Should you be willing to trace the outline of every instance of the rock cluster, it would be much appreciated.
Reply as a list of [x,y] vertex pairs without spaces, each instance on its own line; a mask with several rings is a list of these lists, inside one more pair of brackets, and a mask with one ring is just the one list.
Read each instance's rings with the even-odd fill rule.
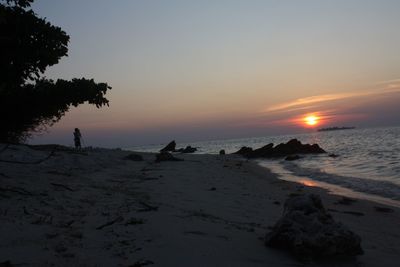
[[197,148],[189,146],[186,146],[186,148],[182,148],[175,150],[175,152],[186,153],[193,153],[197,151]]
[[245,157],[250,158],[256,158],[279,157],[283,157],[291,155],[300,154],[326,153],[325,149],[324,151],[318,144],[309,145],[311,144],[303,144],[295,138],[286,143],[282,143],[274,147],[272,143],[266,145],[260,148],[254,150],[250,147],[243,147],[233,154],[239,154]]
[[185,148],[176,149],[176,142],[174,140],[169,143],[163,148],[159,151],[162,152],[172,152],[189,153],[193,153],[197,151],[197,148],[189,146],[185,146],[187,147]]
[[272,231],[266,234],[265,243],[268,246],[288,250],[296,256],[302,259],[308,259],[329,258],[337,256],[354,256],[363,253],[361,246],[361,238],[340,223],[334,221],[332,217],[324,208],[319,196],[311,194],[307,195],[293,196],[286,201],[283,215],[272,229]]

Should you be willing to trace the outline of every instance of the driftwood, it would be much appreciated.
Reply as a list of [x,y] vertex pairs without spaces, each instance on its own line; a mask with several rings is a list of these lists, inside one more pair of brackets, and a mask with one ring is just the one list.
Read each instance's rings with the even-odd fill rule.
[[103,229],[103,228],[114,224],[123,220],[124,218],[121,216],[120,216],[115,219],[111,221],[107,222],[104,224],[97,227],[96,229],[99,230]]
[[138,212],[156,211],[158,210],[158,207],[156,206],[152,206],[144,202],[140,201],[139,203],[145,207],[146,208],[140,209],[139,208]]
[[42,159],[35,161],[30,162],[18,161],[6,160],[0,159],[0,163],[1,162],[16,164],[39,164],[46,160],[47,160],[52,156],[53,156],[55,152],[53,149],[49,155]]
[[17,193],[23,195],[27,195],[31,196],[34,195],[30,192],[22,188],[15,187],[5,188],[1,188],[0,186],[0,191],[8,192],[12,192]]
[[57,187],[61,187],[69,191],[73,191],[71,192],[76,191],[67,186],[62,184],[56,183],[52,183],[50,184]]
[[75,221],[76,220],[72,220],[68,222],[63,226],[66,227],[70,227]]
[[0,173],[0,176],[7,178],[11,178],[11,177],[3,173]]
[[28,211],[24,205],[23,210],[24,214],[27,215],[31,215]]

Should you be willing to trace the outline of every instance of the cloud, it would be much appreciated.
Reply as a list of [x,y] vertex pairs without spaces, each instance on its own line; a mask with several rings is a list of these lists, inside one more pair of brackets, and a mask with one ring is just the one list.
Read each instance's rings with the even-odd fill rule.
[[378,82],[377,85],[378,85],[385,84],[383,85],[391,84],[395,84],[399,85],[400,83],[400,79],[393,79],[391,80],[387,80]]
[[266,109],[267,112],[274,111],[294,110],[307,108],[303,106],[324,102],[336,100],[350,97],[349,94],[327,94],[329,95],[309,96],[311,97],[302,98],[272,106]]
[[288,102],[282,103],[266,108],[263,112],[285,112],[315,107],[316,104],[341,100],[358,97],[362,97],[392,93],[396,93],[400,92],[400,79],[392,80],[378,83],[381,85],[383,84],[386,86],[372,90],[351,92],[345,93],[329,94],[313,96],[302,98],[296,99]]

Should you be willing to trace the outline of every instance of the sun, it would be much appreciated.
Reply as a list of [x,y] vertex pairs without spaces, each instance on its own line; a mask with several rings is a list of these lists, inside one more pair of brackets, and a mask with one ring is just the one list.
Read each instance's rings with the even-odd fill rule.
[[307,125],[311,126],[314,126],[318,124],[319,123],[319,119],[318,117],[313,115],[308,115],[310,116],[306,116],[304,119],[304,121]]

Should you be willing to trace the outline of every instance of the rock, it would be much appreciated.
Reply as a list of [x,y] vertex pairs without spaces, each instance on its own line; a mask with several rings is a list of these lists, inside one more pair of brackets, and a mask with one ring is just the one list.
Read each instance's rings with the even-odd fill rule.
[[310,151],[309,149],[308,153],[325,153],[327,152],[323,149],[317,144],[313,144],[312,146],[311,144]]
[[225,150],[224,151],[223,149],[219,151],[219,155],[225,155],[225,153],[226,155]]
[[160,150],[160,152],[174,152],[176,148],[176,143],[174,140],[170,142],[170,143]]
[[273,151],[273,143],[271,143],[259,148],[254,150],[248,154],[248,157],[253,158],[263,157],[267,157],[271,155],[272,155]]
[[328,156],[334,158],[340,157],[338,155],[331,153],[333,154],[329,154]]
[[272,231],[266,234],[265,243],[268,246],[288,250],[296,256],[302,259],[325,258],[332,258],[338,256],[354,256],[363,253],[361,246],[361,238],[340,223],[334,221],[332,217],[324,208],[319,196],[310,194],[312,195],[302,195],[290,197],[285,203],[284,213],[282,217],[272,229]]
[[176,150],[176,152],[187,153],[193,153],[197,151],[197,148],[189,146],[185,147],[187,148],[183,148]]
[[321,153],[327,153],[321,148],[320,148],[318,144],[312,144],[314,145],[307,144],[303,144],[299,141],[297,139],[293,139],[286,143],[286,144],[282,143],[278,145],[274,148],[274,153],[275,155],[284,156],[292,154],[305,154],[316,153],[314,154]]
[[137,154],[130,154],[128,155],[123,159],[127,160],[138,161],[142,161],[144,160],[142,156]]
[[233,154],[237,154],[241,155],[246,156],[252,152],[253,152],[253,149],[251,147],[247,147],[245,146],[241,148],[238,151],[233,153]]
[[250,158],[263,158],[280,157],[284,157],[292,155],[301,154],[311,154],[326,153],[322,148],[321,149],[317,143],[312,145],[308,144],[303,144],[296,139],[293,139],[288,142],[279,144],[273,148],[273,144],[271,143],[262,147],[258,149],[253,150],[252,148],[247,147],[243,147],[238,151],[233,154],[239,154],[245,157]]
[[162,152],[158,154],[156,154],[156,160],[155,160],[156,162],[167,161],[183,161],[183,159],[176,158],[171,154],[167,152]]
[[299,155],[290,155],[286,157],[285,160],[288,161],[292,161],[297,160],[301,158]]

